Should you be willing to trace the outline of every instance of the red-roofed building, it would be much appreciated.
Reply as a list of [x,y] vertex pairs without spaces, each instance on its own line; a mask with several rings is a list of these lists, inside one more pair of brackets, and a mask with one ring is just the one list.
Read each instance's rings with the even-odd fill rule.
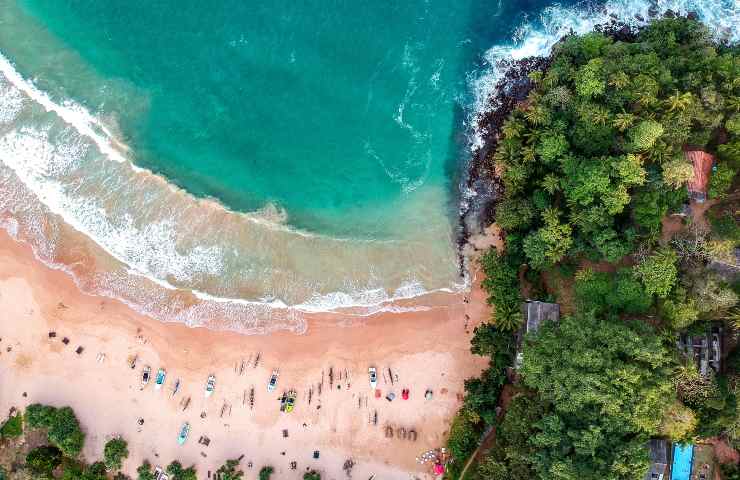
[[690,198],[700,203],[704,202],[707,197],[708,185],[714,163],[714,158],[711,154],[698,150],[684,151],[685,157],[692,163],[694,172],[692,179],[688,183],[688,190]]

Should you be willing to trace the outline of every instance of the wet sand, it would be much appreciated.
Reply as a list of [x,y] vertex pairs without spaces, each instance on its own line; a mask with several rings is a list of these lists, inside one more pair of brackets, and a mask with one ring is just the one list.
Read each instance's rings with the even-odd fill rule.
[[[48,268],[35,259],[29,247],[0,232],[0,411],[37,402],[74,407],[87,434],[84,456],[91,462],[101,457],[103,445],[112,435],[121,434],[129,441],[130,457],[124,464],[124,472],[131,475],[144,458],[162,466],[175,459],[197,466],[201,479],[228,459],[242,456],[246,479],[254,479],[262,465],[273,465],[276,479],[299,479],[308,467],[320,471],[326,480],[346,478],[343,466],[349,458],[354,462],[352,477],[386,479],[431,478],[431,467],[417,464],[416,457],[426,450],[443,446],[451,419],[461,403],[464,379],[477,374],[485,367],[485,360],[469,353],[469,340],[475,325],[490,315],[477,281],[469,295],[436,294],[398,305],[402,306],[430,305],[427,310],[359,317],[337,313],[306,316],[308,330],[303,336],[283,331],[260,337],[167,324],[139,315],[118,301],[82,294],[66,273]],[[160,366],[168,371],[163,389],[155,390],[153,380],[141,390],[141,369],[151,365],[153,376]],[[298,393],[294,412],[280,413],[278,396],[291,388]],[[375,397],[368,383],[368,366],[377,366],[380,398]],[[176,443],[180,426],[187,421],[193,426],[185,446]],[[217,377],[215,393],[206,400],[203,388],[209,373]],[[266,391],[272,369],[280,369],[279,384],[273,393]],[[418,432],[417,440],[398,438],[401,427]],[[172,387],[176,378],[181,380],[180,392],[172,399]],[[139,356],[134,371],[126,365],[130,355]],[[197,443],[202,435],[211,440],[209,447]],[[400,391],[410,388],[410,399],[402,400]],[[254,408],[249,407],[249,391],[254,388]],[[433,389],[433,399],[424,399],[426,389]],[[397,398],[389,403],[384,397],[392,391]],[[393,438],[386,438],[387,425],[394,429]],[[190,397],[189,407],[183,411],[182,402]],[[377,411],[377,426],[371,421]]]

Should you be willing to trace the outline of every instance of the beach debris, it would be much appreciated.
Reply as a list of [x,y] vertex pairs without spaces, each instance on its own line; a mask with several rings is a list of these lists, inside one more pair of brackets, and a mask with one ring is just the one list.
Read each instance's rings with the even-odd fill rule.
[[81,355],[84,350],[84,347],[80,346],[79,345],[75,351],[76,354]]
[[223,417],[225,413],[229,408],[228,402],[224,401],[220,413],[220,418],[224,418]]
[[186,421],[182,426],[180,432],[178,436],[178,443],[179,445],[183,445],[187,439],[190,432],[190,424]]
[[378,422],[378,413],[376,409],[373,414],[373,425],[376,426],[377,426]]
[[351,477],[351,471],[355,464],[353,460],[350,458],[345,461],[343,465],[343,469],[347,477]]
[[389,378],[392,386],[394,383],[394,377],[390,367],[389,366],[388,370]]
[[267,389],[269,393],[270,392],[274,391],[276,387],[278,381],[279,375],[279,371],[278,369],[274,369],[269,380]]
[[249,469],[253,468],[253,462],[251,461],[250,460],[247,464],[247,466]]
[[320,454],[319,450],[315,450],[313,453],[313,458],[315,459],[319,459],[320,455]]
[[207,380],[206,386],[205,389],[205,396],[206,398],[210,397],[213,393],[215,389],[216,379],[215,375],[211,374],[210,374]]
[[[200,454],[203,458],[207,458],[207,454],[206,453],[201,451]],[[210,477],[210,473],[211,473],[209,470],[208,475],[209,473],[209,479]]]
[[55,338],[57,335],[58,334],[54,331],[49,331],[48,334],[48,338]]
[[70,343],[70,339],[66,337],[63,337],[62,342],[63,344],[68,345]]
[[246,388],[243,392],[242,405],[246,405],[247,396],[247,392]]
[[96,356],[96,360],[98,363],[102,363],[104,362],[106,358],[106,354],[101,352]]
[[244,359],[242,357],[241,362],[239,369],[239,374],[241,377],[244,373],[246,366]]
[[334,378],[333,371],[333,367],[330,367],[329,370],[329,374],[328,372],[330,390],[333,389],[333,382]]
[[201,436],[198,441],[199,444],[206,446],[206,447],[210,445],[211,439],[206,436]]
[[295,461],[291,461],[290,464],[290,469],[292,470],[296,470],[297,468],[297,462]]
[[255,401],[255,389],[253,385],[250,389],[249,399],[250,409],[253,409]]
[[313,393],[313,387],[309,387],[308,394],[308,404],[310,405],[312,401]]
[[384,432],[386,438],[393,438],[394,431],[392,426],[388,425],[387,425]]
[[254,362],[254,367],[252,368],[257,368],[259,364],[261,357],[261,352],[258,352]]
[[164,384],[166,379],[166,370],[162,368],[159,368],[155,379],[155,390],[160,390]]
[[282,432],[283,439],[284,438],[288,438],[289,434],[289,433],[287,429],[283,429]]
[[202,411],[200,415],[201,420],[202,419],[205,419],[207,415],[206,411]]
[[389,392],[385,397],[387,401],[392,402],[395,398],[395,393],[391,392]]
[[169,397],[173,398],[178,393],[180,386],[181,381],[178,377],[178,379],[176,379],[173,386],[171,396]]
[[402,399],[404,400],[408,400],[409,398],[410,392],[408,388],[404,388],[402,391]]
[[415,429],[410,429],[408,432],[408,436],[410,441],[415,442],[417,439],[417,433]]
[[180,404],[182,407],[182,411],[186,411],[189,406],[191,402],[191,397],[186,397],[188,398],[183,398],[180,403]]
[[142,371],[141,382],[141,389],[143,390],[149,382],[150,378],[151,371],[151,367],[147,365],[145,365]]

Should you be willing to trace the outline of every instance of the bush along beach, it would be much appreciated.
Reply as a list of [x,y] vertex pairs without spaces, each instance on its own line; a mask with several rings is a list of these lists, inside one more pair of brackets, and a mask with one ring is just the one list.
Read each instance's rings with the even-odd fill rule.
[[[697,20],[670,15],[636,29],[617,24],[561,39],[547,59],[526,60],[527,79],[515,102],[491,102],[499,110],[481,116],[489,138],[472,166],[495,174],[499,195],[492,220],[505,232],[505,248],[486,252],[480,260],[492,313],[490,320],[476,329],[471,352],[491,358],[489,368],[478,378],[467,380],[465,401],[451,428],[448,444],[451,458],[446,478],[487,479],[643,479],[650,465],[647,442],[654,437],[676,442],[712,438],[740,449],[740,356],[734,346],[739,327],[736,249],[739,245],[737,171],[740,166],[740,48],[714,41],[708,29]],[[691,345],[696,337],[721,350],[721,361],[710,351],[707,362],[696,362]],[[555,316],[537,313],[554,304]]]
[[[18,411],[2,424],[0,431],[7,432],[0,441],[0,479],[16,480],[37,479],[82,480],[126,480],[131,478],[120,471],[129,455],[128,444],[124,438],[116,435],[105,443],[102,460],[88,463],[81,457],[85,436],[74,412],[70,407],[56,407],[39,404],[30,404],[22,416]],[[179,461],[175,460],[162,469],[174,480],[195,480],[198,476],[194,466],[184,467]],[[238,458],[226,461],[216,472],[222,480],[237,480],[244,476]],[[136,470],[135,480],[155,480],[155,468],[147,459]],[[29,445],[38,442],[39,434],[47,439],[45,444],[33,447]],[[25,435],[34,435],[32,443],[20,438]]]

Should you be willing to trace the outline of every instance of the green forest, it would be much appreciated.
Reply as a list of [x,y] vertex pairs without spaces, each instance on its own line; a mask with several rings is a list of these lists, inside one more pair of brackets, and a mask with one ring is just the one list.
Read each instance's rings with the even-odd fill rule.
[[[502,189],[494,220],[504,232],[505,249],[487,251],[480,261],[492,317],[475,330],[471,352],[491,358],[482,376],[466,381],[466,399],[451,428],[448,445],[452,458],[446,478],[457,479],[484,436],[487,442],[463,478],[486,480],[644,479],[649,463],[646,442],[654,436],[682,442],[717,436],[740,450],[740,355],[737,348],[726,354],[721,372],[703,374],[676,349],[678,334],[703,335],[711,328],[722,329],[731,351],[740,328],[736,250],[740,243],[740,196],[736,191],[736,174],[740,164],[740,48],[715,42],[707,28],[697,20],[676,17],[657,20],[627,36],[597,32],[568,36],[555,46],[546,69],[529,73],[531,89],[526,99],[518,103],[499,131],[496,147],[486,160],[499,173]],[[522,303],[526,298],[560,304],[560,322],[550,322],[523,337],[517,362],[517,334],[523,323]],[[715,157],[704,203],[689,203],[687,184],[695,175],[685,151],[703,151]],[[737,478],[730,468],[724,478]]]

